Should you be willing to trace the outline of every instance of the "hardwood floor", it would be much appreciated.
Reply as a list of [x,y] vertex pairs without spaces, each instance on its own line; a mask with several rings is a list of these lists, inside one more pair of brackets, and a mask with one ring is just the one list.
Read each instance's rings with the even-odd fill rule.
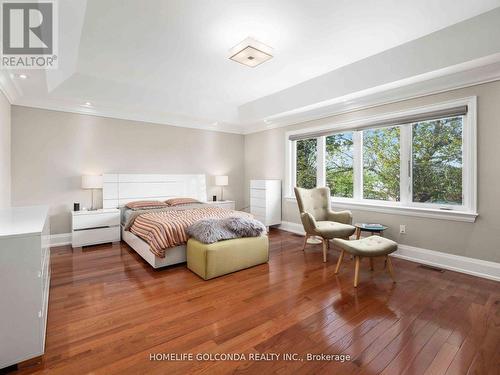
[[[270,235],[271,249],[270,263],[205,282],[182,265],[155,271],[125,244],[96,246],[73,252],[69,246],[52,249],[52,278],[49,308],[46,353],[40,364],[21,368],[15,373],[94,374],[222,374],[226,373],[257,374],[279,373],[324,374],[500,374],[500,283],[448,271],[442,273],[422,268],[413,263],[397,259],[392,262],[398,283],[394,284],[383,268],[383,259],[375,259],[375,271],[371,271],[367,259],[361,262],[359,288],[353,289],[354,265],[347,255],[337,277],[333,274],[339,253],[331,249],[327,263],[323,263],[321,245],[310,245],[302,252],[303,237],[273,229]],[[247,356],[257,353],[299,353],[299,360],[255,361],[172,361],[150,360],[150,355],[155,353],[243,353]],[[307,354],[343,354],[352,357],[349,361],[307,361]]]

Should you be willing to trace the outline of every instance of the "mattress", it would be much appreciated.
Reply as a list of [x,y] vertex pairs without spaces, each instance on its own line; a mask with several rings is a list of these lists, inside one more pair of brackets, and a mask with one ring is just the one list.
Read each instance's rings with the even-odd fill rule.
[[210,218],[224,218],[234,216],[240,216],[251,217],[251,215],[243,212],[230,210],[205,204],[192,204],[175,207],[172,207],[148,210],[138,210],[130,212],[122,212],[124,230],[128,230],[143,240],[149,245],[152,252],[157,256],[163,258],[167,249],[186,244],[188,237],[185,230],[190,225],[201,219]]
[[188,239],[186,232],[186,228],[190,225],[200,220],[208,218],[225,218],[233,216],[243,216],[252,217],[249,214],[213,206],[197,208],[182,210],[157,210],[153,212],[138,215],[130,227],[130,232],[141,238],[149,244],[152,252],[159,257],[164,257],[166,249],[185,244]]

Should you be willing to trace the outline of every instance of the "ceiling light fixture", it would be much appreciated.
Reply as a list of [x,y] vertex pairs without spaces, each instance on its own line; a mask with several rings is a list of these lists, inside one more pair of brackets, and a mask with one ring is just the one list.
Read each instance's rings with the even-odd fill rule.
[[273,49],[270,47],[250,37],[233,47],[230,51],[229,59],[250,67],[255,67],[261,64],[266,61],[270,60],[273,56]]
[[90,102],[86,102],[85,105],[86,106],[90,107],[91,105],[92,107],[92,103]]
[[23,79],[23,80],[28,78],[29,77],[25,74],[17,74],[17,76],[16,74],[17,78],[22,79]]

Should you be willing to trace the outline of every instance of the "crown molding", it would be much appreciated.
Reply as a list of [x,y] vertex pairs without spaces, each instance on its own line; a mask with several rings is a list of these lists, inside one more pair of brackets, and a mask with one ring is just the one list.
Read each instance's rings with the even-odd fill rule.
[[65,102],[61,100],[25,98],[20,98],[10,103],[17,106],[27,107],[64,112],[93,116],[117,119],[178,127],[234,134],[243,134],[241,126],[227,123],[221,123],[205,120],[198,120],[184,116],[180,116],[172,114],[149,112],[145,111],[141,112],[129,110],[122,108],[119,109],[110,107],[106,108],[102,106],[88,107]]
[[417,98],[477,85],[500,80],[500,53],[488,57],[417,76],[355,93],[351,95],[337,98],[325,102],[269,117],[260,122],[249,124],[244,127],[244,134],[249,134],[327,118],[333,116]]

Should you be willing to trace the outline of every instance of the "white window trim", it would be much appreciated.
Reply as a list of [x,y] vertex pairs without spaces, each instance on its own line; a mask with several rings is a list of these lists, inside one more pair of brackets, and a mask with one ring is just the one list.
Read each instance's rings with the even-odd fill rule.
[[[420,107],[408,110],[388,113],[335,124],[328,124],[285,132],[285,200],[296,200],[293,196],[293,186],[295,186],[296,165],[295,154],[295,141],[288,141],[291,135],[303,134],[331,129],[335,131],[350,131],[363,127],[369,127],[371,123],[375,123],[400,117],[420,114],[433,111],[441,110],[467,104],[468,111],[463,124],[463,193],[463,209],[457,210],[451,206],[440,209],[434,205],[418,204],[402,201],[398,202],[387,202],[362,199],[362,193],[354,183],[354,199],[338,198],[332,197],[333,204],[336,208],[349,209],[357,209],[378,212],[457,221],[474,222],[478,215],[477,210],[477,96],[468,97]],[[401,189],[412,189],[408,181],[408,156],[403,156],[401,168]],[[362,164],[360,148],[355,147],[354,164],[354,173],[358,179],[362,177]],[[324,162],[322,172],[318,170],[317,180],[318,186],[325,186]],[[325,158],[324,141],[318,143],[322,145],[317,158],[319,164]],[[411,129],[407,128],[401,132],[401,145],[408,143],[403,141],[403,137],[411,137]],[[353,140],[354,144],[362,142],[359,132],[354,132]],[[402,145],[401,155],[410,155],[407,149]]]

